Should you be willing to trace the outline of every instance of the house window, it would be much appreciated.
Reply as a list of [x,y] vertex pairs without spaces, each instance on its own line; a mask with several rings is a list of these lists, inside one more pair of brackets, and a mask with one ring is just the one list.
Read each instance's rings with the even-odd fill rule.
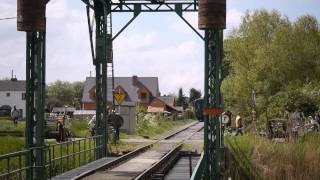
[[10,93],[9,92],[5,94],[7,95],[5,96],[10,97]]
[[146,100],[147,98],[147,93],[141,93],[141,100]]
[[26,93],[22,93],[22,100],[26,100]]

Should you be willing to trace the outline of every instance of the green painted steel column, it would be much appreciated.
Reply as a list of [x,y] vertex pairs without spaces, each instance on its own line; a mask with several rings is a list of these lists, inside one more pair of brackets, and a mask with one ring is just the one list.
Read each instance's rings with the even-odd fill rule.
[[36,128],[35,127],[36,132],[35,137],[36,135],[36,160],[35,164],[37,168],[36,169],[36,174],[35,174],[37,179],[46,179],[45,168],[45,152],[44,145],[45,147],[44,141],[45,137],[44,136],[45,120],[44,116],[45,110],[44,111],[45,101],[45,62],[46,64],[45,57],[45,39],[46,33],[44,32],[38,32],[37,34],[36,32],[37,40],[36,45],[37,51],[36,49],[35,69],[36,73],[35,84],[35,96]]
[[[205,48],[204,46],[205,51],[205,55],[204,72],[205,77],[204,80],[204,106],[202,107],[208,107],[209,103],[208,99],[209,93],[209,82],[208,84],[209,76],[209,65],[208,56],[209,58],[208,51],[208,41],[209,43],[208,37],[208,33],[209,32],[205,31]],[[209,117],[210,116],[206,115],[204,117],[204,158],[203,156],[204,162],[204,169],[203,167],[204,173],[204,177],[209,177],[209,164],[210,164],[208,159],[209,157],[209,134]]]
[[[33,82],[35,74],[34,69],[34,50],[35,40],[32,32],[27,32],[26,35],[26,88],[26,117],[25,138],[25,145],[28,150],[34,146],[33,142],[33,138],[34,134],[33,131],[34,123],[33,119],[34,111],[34,82]],[[33,155],[33,151],[31,150],[29,155],[26,158],[26,166],[28,167],[26,175],[27,175],[27,179],[32,179],[33,175],[33,160],[34,156]]]
[[107,66],[106,49],[107,51],[106,32],[106,23],[105,8],[103,4],[102,4],[100,0],[94,0],[94,6],[96,25],[96,56],[94,61],[96,68],[96,124],[97,134],[103,137],[97,139],[97,146],[102,147],[97,149],[97,154],[96,158],[99,159],[106,156],[107,144],[107,127],[106,122],[107,118],[106,105],[106,89],[107,75],[106,70]]
[[[222,105],[221,94],[220,90],[222,77],[221,79],[222,56],[223,42],[223,37],[222,30],[208,29],[210,30],[205,30],[205,79],[204,108],[209,109],[222,109]],[[222,179],[220,170],[221,162],[221,138],[223,138],[221,134],[221,122],[220,115],[216,114],[210,114],[204,116],[204,173],[204,179],[208,180],[215,179]]]
[[26,165],[30,167],[27,171],[27,179],[46,179],[45,169],[45,165],[44,138],[44,129],[45,121],[44,116],[45,94],[45,44],[46,32],[27,32],[26,71],[26,148],[29,149],[36,147],[36,149],[32,149],[29,156],[26,159]]

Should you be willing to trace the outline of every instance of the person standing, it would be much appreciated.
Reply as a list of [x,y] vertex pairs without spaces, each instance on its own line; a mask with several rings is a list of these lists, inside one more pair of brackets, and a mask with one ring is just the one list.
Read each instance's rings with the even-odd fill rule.
[[242,119],[239,113],[236,117],[236,123],[235,121],[236,125],[236,132],[235,136],[239,135],[239,134],[243,135],[242,129],[243,125],[242,123]]
[[11,117],[13,121],[13,124],[16,125],[18,124],[18,120],[20,115],[19,111],[16,109],[16,104],[15,106],[14,104],[13,109],[11,113]]

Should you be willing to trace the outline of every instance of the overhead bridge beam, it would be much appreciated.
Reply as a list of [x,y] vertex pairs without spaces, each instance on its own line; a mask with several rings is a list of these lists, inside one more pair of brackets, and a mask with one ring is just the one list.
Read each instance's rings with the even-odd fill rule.
[[198,10],[197,2],[177,2],[171,3],[173,2],[163,3],[147,3],[149,2],[143,3],[129,3],[125,2],[127,3],[111,3],[111,12],[134,12],[135,7],[140,6],[141,8],[141,12],[175,12],[175,7],[176,5],[180,5],[182,7],[182,11],[187,12],[197,12]]
[[[166,1],[162,0],[157,0],[147,1],[143,0],[131,1],[126,1],[122,2],[120,1],[116,3],[110,2],[111,12],[135,12],[135,9],[139,8],[141,13],[142,12],[175,12],[175,6],[177,5],[182,7],[182,11],[187,12],[197,12],[198,10],[198,0],[183,0],[185,1],[169,0]],[[83,2],[89,7],[94,10],[94,6],[91,0],[80,0]],[[107,1],[101,0],[101,1],[104,6],[108,6],[109,5]]]

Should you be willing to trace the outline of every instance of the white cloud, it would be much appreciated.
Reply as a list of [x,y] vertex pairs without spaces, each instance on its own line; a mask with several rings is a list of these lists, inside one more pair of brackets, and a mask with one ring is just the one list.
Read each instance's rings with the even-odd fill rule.
[[[171,25],[170,24],[171,29],[172,29],[179,33],[189,34],[190,33],[194,33],[193,31],[180,17],[176,16],[176,17]],[[198,28],[198,13],[194,12],[192,13],[185,13],[183,16],[194,28],[200,32],[201,32]]]
[[126,52],[131,51],[143,50],[144,49],[149,48],[152,46],[153,46],[157,39],[156,38],[157,36],[155,32],[150,32],[146,34],[131,34],[130,36],[120,37],[116,40],[114,44],[115,48],[120,48],[124,51]]
[[239,26],[241,22],[241,18],[243,14],[243,13],[234,8],[229,10],[228,9],[227,16],[227,30],[232,30],[230,29],[235,28]]
[[[136,43],[128,44],[119,43],[114,49],[115,69],[115,74],[119,76],[130,76],[134,74],[141,76],[159,76],[160,90],[164,95],[171,92],[176,93],[181,86],[188,91],[191,87],[195,87],[199,89],[203,89],[203,62],[198,62],[202,55],[201,45],[200,45],[193,41],[183,41],[179,46],[170,45],[164,48],[151,48],[141,49],[134,51],[128,51],[122,46],[130,46]],[[147,36],[138,36],[141,38],[136,41],[138,42],[144,42]]]
[[[227,33],[231,31],[232,29],[237,27],[240,25],[241,21],[241,16],[244,14],[237,9],[234,8],[227,11],[227,20],[226,18],[227,27],[226,31]],[[177,20],[178,19],[174,19],[174,20],[170,26],[175,32],[187,34],[194,33],[180,18]],[[196,29],[201,33],[203,32],[199,30],[198,29],[198,13],[186,13],[184,16],[192,26]]]
[[14,3],[12,3],[12,0],[2,0],[0,4],[0,18],[13,17],[15,17],[17,13],[16,12],[16,5],[14,0]]
[[50,0],[48,4],[47,5],[47,18],[51,18],[58,19],[65,18],[68,14],[69,16],[68,11],[69,11],[67,7],[67,1],[65,0]]
[[[157,31],[143,33],[135,31],[134,33],[124,34],[115,40],[114,48],[115,70],[117,76],[131,76],[135,74],[139,76],[155,76],[159,77],[160,89],[162,93],[177,92],[179,87],[183,87],[186,93],[189,88],[194,87],[202,90],[203,84],[203,55],[202,44],[189,39],[176,43],[167,42],[160,38]],[[68,5],[67,0],[51,0],[47,7],[47,82],[51,82],[59,79],[68,81],[83,80],[88,76],[90,70],[94,72],[90,51],[88,30],[85,9],[70,7]],[[19,79],[25,79],[25,32],[16,32],[16,26],[15,19],[11,21],[5,21],[0,23],[0,55],[1,59],[0,64],[0,78],[9,76],[11,69],[14,69]],[[15,15],[16,9],[16,1],[6,0],[9,8],[4,10],[4,14],[8,15],[11,13]],[[189,18],[196,27],[196,20],[191,14]],[[181,20],[184,29],[189,29]],[[4,6],[0,4],[0,9],[3,10]]]

